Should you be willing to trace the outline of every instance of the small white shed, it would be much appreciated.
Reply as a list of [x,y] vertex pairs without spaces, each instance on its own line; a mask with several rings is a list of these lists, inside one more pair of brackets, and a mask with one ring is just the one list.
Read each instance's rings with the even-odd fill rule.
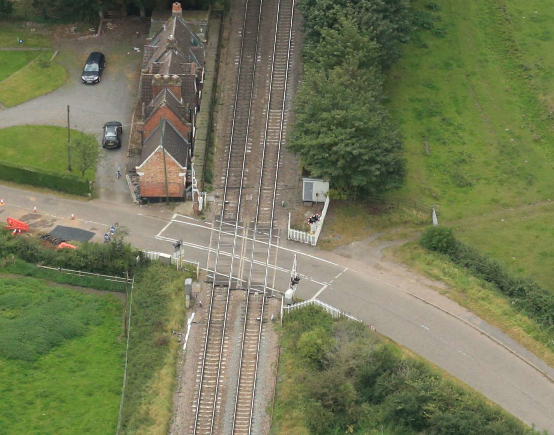
[[305,202],[325,202],[329,188],[329,182],[321,179],[313,178],[303,178],[303,183],[302,200]]

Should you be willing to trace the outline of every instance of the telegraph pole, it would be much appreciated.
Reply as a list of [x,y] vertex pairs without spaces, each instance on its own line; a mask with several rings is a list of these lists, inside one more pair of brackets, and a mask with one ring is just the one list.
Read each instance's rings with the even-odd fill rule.
[[67,142],[68,162],[68,172],[72,172],[71,163],[70,143],[70,107],[71,106],[67,105],[67,131],[68,137]]
[[164,137],[165,125],[165,121],[162,121],[161,115],[160,117],[160,122],[162,125],[161,139],[162,145],[163,158],[164,170],[165,183],[166,197],[166,204],[169,205],[169,196],[168,185],[167,170],[166,163],[165,146]]

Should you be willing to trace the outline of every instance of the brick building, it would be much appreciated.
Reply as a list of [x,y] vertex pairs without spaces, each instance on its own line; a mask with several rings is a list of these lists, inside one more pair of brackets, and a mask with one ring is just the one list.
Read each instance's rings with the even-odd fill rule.
[[169,198],[183,198],[185,194],[188,167],[190,162],[191,148],[189,143],[169,121],[163,120],[145,140],[141,151],[140,162],[136,169],[140,182],[140,193],[143,198],[157,198],[166,196],[166,172]]
[[182,100],[177,99],[170,89],[164,87],[146,108],[145,113],[146,117],[141,126],[143,138],[149,137],[159,124],[161,119],[170,121],[172,126],[193,146],[193,124],[189,121],[193,119],[188,108],[183,105]]
[[162,157],[160,120],[165,126],[166,138],[166,164],[171,197],[185,197],[187,170],[190,166],[196,130],[195,125],[196,115],[200,109],[204,76],[205,49],[204,45],[182,17],[182,11],[180,3],[173,3],[171,17],[145,45],[141,73],[139,94],[140,118],[137,122],[138,129],[141,133],[142,149],[136,172],[140,179],[140,196],[144,198],[165,197],[165,179]]

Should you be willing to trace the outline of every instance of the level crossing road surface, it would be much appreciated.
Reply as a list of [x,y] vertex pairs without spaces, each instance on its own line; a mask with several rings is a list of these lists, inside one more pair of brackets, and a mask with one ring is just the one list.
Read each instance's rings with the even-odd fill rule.
[[[289,284],[291,268],[296,254],[301,279],[296,296],[304,299],[317,298],[354,316],[375,327],[377,331],[412,350],[460,379],[528,424],[535,424],[537,428],[554,434],[554,370],[500,331],[434,290],[440,283],[432,282],[395,264],[384,262],[374,265],[365,264],[362,259],[352,259],[286,240],[281,231],[277,260],[271,265],[276,269],[275,290],[285,291]],[[25,219],[33,230],[47,231],[58,225],[72,226],[95,232],[93,240],[101,242],[108,227],[116,222],[130,229],[129,241],[138,248],[172,254],[175,240],[182,239],[185,247],[184,258],[203,267],[207,265],[212,227],[210,223],[152,207],[140,207],[98,200],[82,201],[49,195],[0,185],[0,196],[6,205],[0,207],[0,221],[9,217]],[[37,206],[37,214],[33,213],[33,206]],[[75,220],[71,220],[71,213],[75,214]]]

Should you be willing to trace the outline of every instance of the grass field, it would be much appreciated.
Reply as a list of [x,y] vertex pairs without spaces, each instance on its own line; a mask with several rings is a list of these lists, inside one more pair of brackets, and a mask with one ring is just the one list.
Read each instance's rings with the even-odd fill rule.
[[[47,126],[24,125],[0,129],[0,160],[29,167],[53,171],[63,173],[67,173],[67,129],[61,127]],[[87,179],[94,180],[94,175],[95,171],[90,170],[85,174]],[[83,133],[73,130],[70,135],[74,138]],[[80,172],[74,168],[73,173],[80,177]]]
[[[519,272],[533,276],[552,288],[554,270],[547,265],[553,254],[554,234],[547,226],[550,207],[527,207],[531,203],[554,201],[554,131],[554,33],[551,29],[554,13],[549,0],[479,1],[437,0],[440,11],[425,10],[423,3],[413,3],[434,19],[435,31],[417,35],[414,42],[405,46],[405,56],[390,74],[387,89],[390,99],[389,107],[402,126],[408,163],[407,183],[399,194],[438,205],[441,223],[461,228],[460,236],[507,262]],[[503,212],[511,216],[504,220]]]
[[0,51],[0,82],[7,78],[12,74],[22,68],[37,57],[40,53],[40,51]]
[[28,278],[3,278],[0,283],[0,394],[3,398],[0,402],[0,435],[34,434],[71,435],[76,433],[101,435],[115,432],[123,372],[124,354],[124,342],[122,338],[122,304],[120,300],[108,295],[102,296],[81,293],[74,290],[56,287],[42,281]]
[[7,107],[12,107],[39,96],[52,91],[64,84],[67,80],[69,75],[65,67],[55,61],[49,62],[53,53],[50,49],[42,52],[35,60],[11,75],[0,83],[0,103]]
[[[47,48],[51,46],[50,36],[42,31],[43,24],[38,26],[42,27],[34,32],[30,30],[34,27],[27,27],[25,22],[10,22],[0,21],[0,48],[23,48],[27,47],[38,48]],[[20,39],[24,40],[22,44],[17,41]]]

